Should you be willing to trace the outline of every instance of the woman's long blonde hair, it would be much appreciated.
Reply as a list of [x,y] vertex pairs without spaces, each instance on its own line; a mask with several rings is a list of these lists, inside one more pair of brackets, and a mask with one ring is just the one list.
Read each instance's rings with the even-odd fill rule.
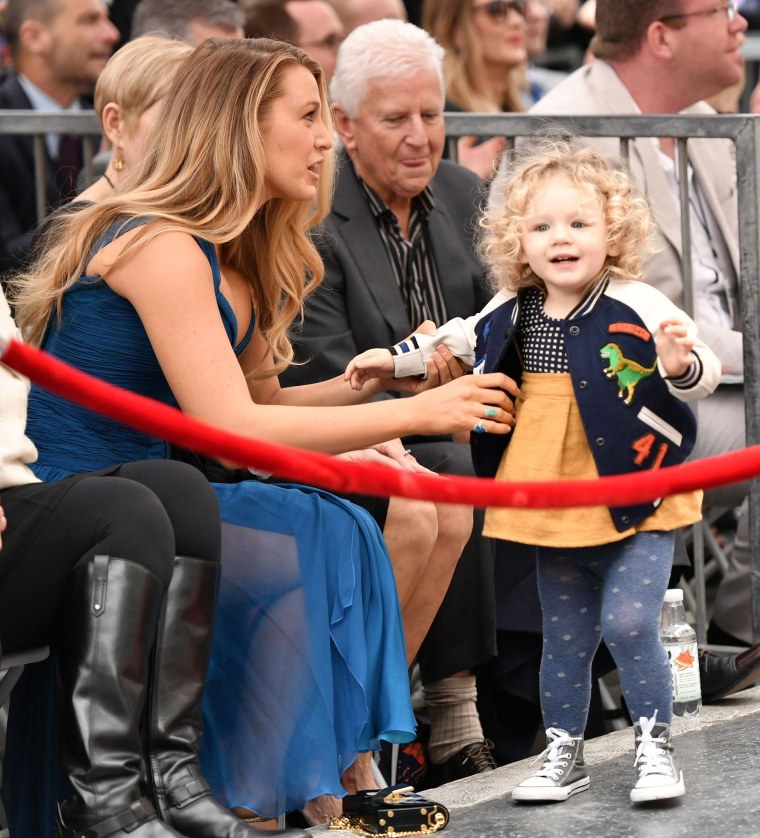
[[520,94],[521,76],[514,71],[509,71],[509,84],[504,102],[496,103],[484,85],[486,75],[481,40],[473,23],[473,12],[471,0],[425,0],[423,11],[423,26],[445,50],[444,67],[447,98],[453,103],[471,112],[519,112],[523,110]]
[[329,212],[334,174],[333,154],[326,152],[315,203],[266,198],[267,161],[264,154],[261,126],[273,103],[284,91],[284,75],[291,67],[305,67],[316,79],[321,103],[321,120],[332,131],[323,75],[320,66],[297,47],[267,39],[234,40],[212,39],[199,46],[180,68],[146,145],[145,157],[124,180],[122,189],[98,203],[62,215],[54,221],[33,265],[17,277],[16,317],[26,339],[39,345],[54,311],[60,316],[62,296],[84,274],[95,244],[113,225],[138,217],[151,219],[124,248],[114,266],[139,247],[167,230],[190,233],[220,246],[221,262],[240,272],[250,284],[258,328],[274,356],[274,368],[263,373],[270,375],[285,369],[294,356],[287,334],[292,321],[301,314],[304,299],[323,279],[323,265],[307,231]]

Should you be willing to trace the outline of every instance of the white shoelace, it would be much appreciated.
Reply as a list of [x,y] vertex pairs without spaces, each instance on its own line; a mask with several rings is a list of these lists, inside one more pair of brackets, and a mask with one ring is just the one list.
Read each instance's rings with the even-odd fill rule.
[[545,731],[549,742],[546,749],[532,761],[537,762],[543,758],[546,758],[540,769],[536,772],[535,776],[542,776],[557,781],[564,768],[568,765],[570,756],[568,753],[563,753],[563,748],[574,745],[574,741],[566,731],[550,727]]
[[640,741],[636,751],[634,763],[642,777],[651,774],[659,774],[673,777],[672,765],[666,748],[667,742],[663,737],[652,737],[651,733],[656,723],[657,710],[650,720],[643,716],[638,720],[641,731]]

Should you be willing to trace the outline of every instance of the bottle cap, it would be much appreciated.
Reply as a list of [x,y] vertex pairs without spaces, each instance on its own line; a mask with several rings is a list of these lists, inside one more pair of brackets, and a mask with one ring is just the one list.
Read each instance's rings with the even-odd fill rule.
[[672,603],[683,602],[683,590],[679,588],[675,589],[668,589],[665,594],[664,602],[668,603]]

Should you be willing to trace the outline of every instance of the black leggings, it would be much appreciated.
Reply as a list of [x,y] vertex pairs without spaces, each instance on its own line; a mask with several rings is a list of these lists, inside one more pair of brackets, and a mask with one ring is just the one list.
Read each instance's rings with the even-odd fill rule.
[[[60,608],[65,619],[64,595],[69,575],[78,564],[96,555],[107,555],[129,560],[142,565],[158,577],[166,589],[171,578],[175,555],[181,555],[219,563],[221,542],[219,510],[215,493],[205,478],[194,469],[182,463],[156,459],[122,465],[108,474],[76,478],[69,490],[61,497],[11,566],[0,587],[0,638],[4,654],[49,643],[53,624]],[[11,498],[14,489],[3,492],[3,498]],[[34,487],[24,487],[24,493],[35,492]],[[46,490],[40,483],[39,494]]]

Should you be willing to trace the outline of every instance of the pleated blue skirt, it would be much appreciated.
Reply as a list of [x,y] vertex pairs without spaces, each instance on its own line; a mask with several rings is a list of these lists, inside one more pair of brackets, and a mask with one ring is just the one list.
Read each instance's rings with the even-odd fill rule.
[[393,571],[378,525],[366,511],[327,492],[303,486],[247,481],[233,484],[213,484],[219,498],[223,522],[222,575],[209,676],[204,698],[204,729],[201,754],[203,772],[218,800],[229,807],[242,806],[270,818],[302,806],[319,794],[344,795],[339,778],[360,752],[378,748],[378,741],[405,742],[415,738],[415,722],[411,706],[403,633]]

